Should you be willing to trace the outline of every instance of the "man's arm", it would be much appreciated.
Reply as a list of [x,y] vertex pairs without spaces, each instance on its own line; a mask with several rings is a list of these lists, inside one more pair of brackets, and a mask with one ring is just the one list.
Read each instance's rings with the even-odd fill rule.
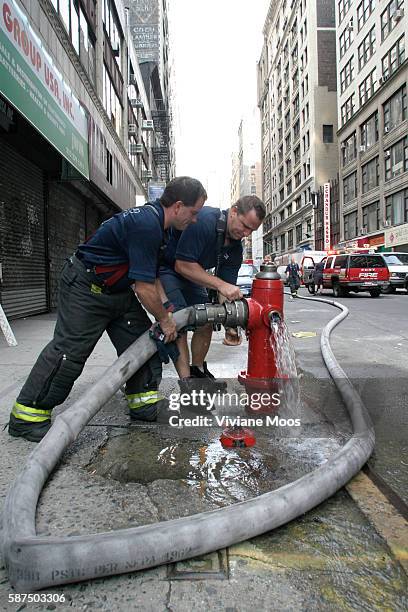
[[156,283],[148,283],[135,280],[134,290],[143,307],[156,318],[162,330],[166,337],[165,342],[171,342],[177,338],[177,334],[176,325],[170,314],[166,310],[163,306],[161,297]]
[[240,290],[237,286],[227,283],[221,279],[206,272],[198,262],[189,262],[182,260],[176,260],[175,267],[175,271],[189,280],[201,286],[208,288],[215,289],[223,295],[230,301],[243,298]]

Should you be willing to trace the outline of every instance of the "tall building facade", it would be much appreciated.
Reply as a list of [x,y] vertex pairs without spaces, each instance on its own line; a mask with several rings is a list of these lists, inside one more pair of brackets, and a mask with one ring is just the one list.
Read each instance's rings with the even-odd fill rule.
[[[262,199],[262,176],[260,158],[259,127],[258,114],[255,109],[246,113],[239,125],[238,132],[238,153],[233,153],[232,160],[232,164],[231,189],[230,194],[231,205],[236,202],[239,198],[248,195],[256,195]],[[244,259],[251,259],[256,263],[261,264],[263,257],[263,243],[262,239],[263,231],[262,226],[259,229],[248,237],[244,239]]]
[[[408,82],[408,65],[405,48],[407,43],[408,22],[406,1],[402,0],[381,1],[377,0],[339,0],[336,13],[337,35],[339,104],[338,109],[338,122],[341,229],[342,244],[356,246],[369,246],[379,249],[408,247],[408,115],[407,104]],[[399,226],[397,233],[394,226]]]
[[158,137],[138,58],[129,31],[127,11],[122,0],[9,0],[0,2],[0,258],[1,267],[0,302],[8,317],[13,318],[46,312],[56,306],[58,278],[65,258],[109,216],[148,198],[148,186],[157,169],[154,151]]
[[127,4],[130,30],[148,98],[155,130],[152,150],[153,154],[153,162],[152,177],[155,181],[160,180],[164,183],[174,176],[175,162],[175,154],[173,132],[171,83],[169,53],[169,34],[167,0],[130,0]]
[[319,187],[337,176],[337,106],[335,0],[271,0],[264,28],[264,44],[258,66],[258,104],[261,116],[263,197],[267,207],[267,214],[264,224],[264,244],[265,254],[275,255],[315,247],[314,208]]

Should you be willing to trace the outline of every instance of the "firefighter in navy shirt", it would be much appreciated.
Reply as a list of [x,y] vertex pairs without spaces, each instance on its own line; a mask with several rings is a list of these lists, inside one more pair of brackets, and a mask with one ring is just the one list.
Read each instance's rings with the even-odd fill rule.
[[[174,228],[181,231],[194,222],[207,197],[201,182],[189,177],[178,177],[168,183],[161,198],[144,206],[123,211],[103,223],[91,238],[79,247],[75,254],[66,261],[60,281],[58,313],[54,336],[39,356],[13,407],[9,424],[9,435],[39,442],[51,427],[51,410],[65,400],[103,332],[107,332],[119,355],[152,325],[143,307],[155,317],[164,332],[166,343],[175,340],[177,336],[175,324],[163,304],[167,300],[158,278],[159,256],[167,237],[167,229]],[[126,393],[131,418],[151,421],[156,419],[159,398],[157,392],[161,377],[161,362],[157,353],[126,382]]]
[[[242,263],[243,253],[241,240],[259,228],[265,216],[265,206],[257,196],[243,196],[227,211],[221,211],[217,208],[205,207],[199,213],[197,223],[182,232],[171,230],[169,240],[164,253],[164,265],[160,269],[160,279],[169,300],[177,310],[194,304],[209,302],[207,288],[217,291],[220,301],[240,299],[242,295],[236,284],[239,269]],[[194,331],[191,344],[191,367],[186,333],[177,341],[180,354],[176,367],[181,380],[193,377],[215,379],[209,371],[205,359],[211,342],[212,326],[208,325]],[[224,212],[225,220],[222,240],[218,250],[220,223]],[[212,275],[205,270],[216,268],[216,274]]]

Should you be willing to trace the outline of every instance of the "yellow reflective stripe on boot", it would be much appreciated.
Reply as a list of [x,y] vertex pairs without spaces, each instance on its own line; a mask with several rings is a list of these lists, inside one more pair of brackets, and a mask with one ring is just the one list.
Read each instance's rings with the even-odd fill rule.
[[126,395],[127,400],[129,409],[134,410],[142,408],[147,405],[153,404],[159,401],[158,392],[156,391],[149,391],[147,392],[138,393],[134,394]]
[[15,401],[11,414],[16,418],[24,421],[35,422],[43,422],[51,419],[51,414],[52,410],[37,409],[29,406],[25,406]]

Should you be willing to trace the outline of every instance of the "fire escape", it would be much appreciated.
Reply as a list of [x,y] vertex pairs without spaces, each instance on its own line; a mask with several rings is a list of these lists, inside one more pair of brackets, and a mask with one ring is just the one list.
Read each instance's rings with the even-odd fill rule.
[[153,156],[157,171],[158,179],[168,182],[170,178],[170,161],[169,138],[169,114],[163,99],[155,99],[155,109],[152,109],[152,118],[156,136],[156,145],[152,149]]

